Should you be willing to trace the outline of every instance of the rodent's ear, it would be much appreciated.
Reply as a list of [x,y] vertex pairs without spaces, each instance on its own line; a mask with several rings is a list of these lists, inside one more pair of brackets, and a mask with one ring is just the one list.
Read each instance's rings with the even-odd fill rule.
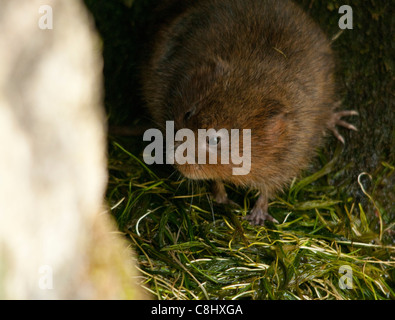
[[220,57],[216,56],[211,58],[204,63],[204,70],[209,73],[211,77],[223,76],[225,74],[229,72],[230,68],[230,67],[229,63]]
[[266,117],[271,118],[277,117],[276,116],[284,113],[285,109],[284,105],[278,101],[276,100],[268,100],[265,104]]
[[229,64],[226,61],[219,57],[216,57],[214,62],[215,64],[215,74],[220,75],[222,75],[228,72],[230,68]]
[[278,116],[283,114],[286,112],[285,107],[282,103],[276,100],[265,100],[260,103],[262,106],[262,108],[259,108],[253,109],[251,116],[255,118],[264,119],[268,120],[273,119]]

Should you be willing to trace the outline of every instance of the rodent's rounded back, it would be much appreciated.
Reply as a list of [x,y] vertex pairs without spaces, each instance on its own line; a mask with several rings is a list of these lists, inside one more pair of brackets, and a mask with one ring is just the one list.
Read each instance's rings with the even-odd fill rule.
[[143,70],[143,90],[147,105],[156,123],[163,127],[166,120],[174,120],[176,129],[189,128],[195,132],[199,129],[251,129],[252,134],[251,173],[245,176],[234,176],[229,169],[232,165],[177,166],[184,174],[197,178],[226,180],[238,184],[256,186],[263,183],[273,190],[279,189],[308,164],[309,159],[321,142],[325,125],[332,112],[334,100],[334,63],[329,41],[317,25],[296,5],[286,0],[203,0],[184,2],[184,9],[161,27],[157,34],[148,66]]

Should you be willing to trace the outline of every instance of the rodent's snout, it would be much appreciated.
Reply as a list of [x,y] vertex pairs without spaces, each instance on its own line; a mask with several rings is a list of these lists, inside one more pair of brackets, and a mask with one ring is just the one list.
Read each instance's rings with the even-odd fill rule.
[[233,176],[248,175],[251,169],[251,130],[242,130],[242,137],[239,137],[240,130],[233,129],[229,131],[225,129],[215,130],[216,129],[201,130],[197,137],[190,131],[184,133],[190,133],[182,142],[178,141],[175,145],[174,154],[174,162],[177,169],[185,176],[191,179],[213,179],[234,180]]

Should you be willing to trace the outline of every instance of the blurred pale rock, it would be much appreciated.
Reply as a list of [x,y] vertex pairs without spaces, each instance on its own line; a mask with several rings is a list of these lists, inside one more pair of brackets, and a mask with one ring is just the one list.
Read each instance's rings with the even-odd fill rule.
[[136,279],[131,252],[120,239],[103,206],[107,178],[106,165],[105,117],[102,106],[102,72],[101,49],[91,20],[80,0],[49,0],[44,3],[53,11],[53,29],[40,29],[39,22],[46,13],[43,1],[33,0],[0,0],[0,218],[0,299],[70,299],[143,298],[140,287],[135,286]]

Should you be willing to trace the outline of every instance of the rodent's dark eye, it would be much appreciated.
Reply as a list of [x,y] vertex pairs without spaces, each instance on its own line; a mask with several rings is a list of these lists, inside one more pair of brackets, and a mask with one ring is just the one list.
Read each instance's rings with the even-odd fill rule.
[[184,117],[184,121],[186,121],[190,119],[194,114],[196,110],[196,107],[191,108],[188,112],[185,113]]
[[192,114],[191,111],[189,111],[185,114],[184,119],[185,121],[189,120]]
[[218,136],[215,136],[211,137],[207,137],[207,144],[210,146],[215,146],[219,145],[219,144],[221,140],[222,139]]

